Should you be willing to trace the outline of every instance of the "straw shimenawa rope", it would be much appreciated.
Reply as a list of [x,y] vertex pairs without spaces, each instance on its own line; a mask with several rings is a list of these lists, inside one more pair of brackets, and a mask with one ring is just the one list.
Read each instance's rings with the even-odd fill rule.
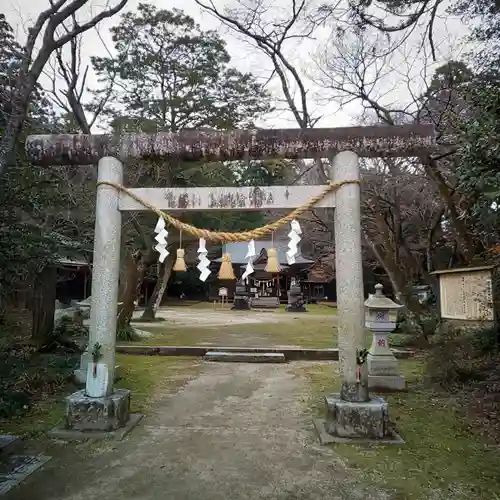
[[198,228],[189,224],[182,222],[165,212],[157,208],[137,195],[132,191],[119,184],[108,181],[99,181],[97,185],[109,185],[126,194],[139,203],[153,212],[160,217],[163,217],[168,224],[181,231],[185,231],[198,238],[203,238],[208,241],[219,242],[223,243],[228,242],[246,242],[254,239],[258,239],[275,231],[280,227],[299,217],[313,207],[327,195],[342,186],[348,184],[359,184],[359,180],[344,180],[346,181],[331,182],[325,186],[321,193],[313,197],[284,217],[276,221],[255,229],[237,233],[212,231]]

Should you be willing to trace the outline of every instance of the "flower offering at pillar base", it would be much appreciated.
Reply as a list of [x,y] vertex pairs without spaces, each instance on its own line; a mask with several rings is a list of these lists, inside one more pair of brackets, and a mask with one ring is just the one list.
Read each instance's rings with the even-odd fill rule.
[[267,250],[268,260],[267,258],[267,263],[265,267],[265,271],[269,273],[278,273],[282,270],[278,262],[277,256],[277,252],[275,248],[270,248]]
[[218,278],[221,280],[236,280],[236,278],[231,261],[231,255],[228,253],[224,253],[222,258],[222,262],[219,271]]
[[173,267],[173,270],[177,272],[185,272],[187,269],[185,261],[185,253],[184,249],[178,249],[177,252],[177,256],[176,261]]

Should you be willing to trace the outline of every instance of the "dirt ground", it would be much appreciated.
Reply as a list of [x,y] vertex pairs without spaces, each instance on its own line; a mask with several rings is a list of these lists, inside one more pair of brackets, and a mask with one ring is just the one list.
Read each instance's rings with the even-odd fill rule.
[[153,410],[124,441],[88,444],[38,443],[53,459],[5,497],[9,500],[87,500],[91,498],[104,498],[108,500],[209,500],[222,499],[317,500],[391,499],[391,495],[370,486],[360,470],[349,470],[332,448],[320,446],[312,426],[312,418],[307,402],[308,383],[296,374],[302,363],[284,364],[222,364],[201,362],[199,374],[175,394],[157,393]]
[[[166,320],[152,323],[141,323],[139,320],[143,311],[136,311],[133,316],[134,320],[134,326],[138,326],[142,325],[151,328],[165,328],[165,326],[197,326],[201,325],[206,327],[245,324],[263,324],[284,323],[293,321],[297,315],[288,313],[267,311],[262,312],[256,311],[229,311],[229,306],[224,310],[199,309],[191,308],[161,308],[157,314],[157,318],[163,318]],[[335,319],[335,316],[332,315],[323,317],[330,319]],[[323,316],[315,314],[314,318],[322,318]]]
[[153,345],[188,345],[228,347],[311,347],[322,348],[333,347],[337,345],[336,315],[316,310],[306,313],[288,313],[284,311],[248,311],[214,310],[210,308],[200,309],[189,307],[180,307],[176,308],[161,308],[156,315],[164,319],[164,321],[145,323],[138,321],[142,312],[136,311],[133,325],[137,333],[145,339],[141,342]]

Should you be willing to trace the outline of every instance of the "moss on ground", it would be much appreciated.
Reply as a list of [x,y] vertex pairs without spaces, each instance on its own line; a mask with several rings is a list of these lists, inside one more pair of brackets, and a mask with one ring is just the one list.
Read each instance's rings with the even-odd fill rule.
[[116,387],[132,390],[132,398],[131,403],[133,412],[147,413],[151,410],[151,406],[157,392],[168,393],[174,392],[191,378],[197,374],[200,363],[198,358],[184,357],[169,357],[117,355],[117,362],[121,368],[121,379],[117,382]]
[[[117,362],[121,368],[121,379],[116,383],[116,388],[126,388],[132,390],[132,398],[131,403],[133,412],[149,413],[156,393],[160,390],[163,394],[175,391],[197,373],[199,362],[198,358],[178,357],[164,357],[126,356],[117,355]],[[28,413],[23,416],[0,422],[0,431],[26,437],[35,437],[46,432],[60,423],[64,416],[65,408],[65,396],[76,388],[70,386],[66,392],[44,398],[38,401]]]
[[[424,362],[417,359],[400,361],[400,366],[407,380],[409,392],[385,396],[389,403],[390,417],[407,444],[401,446],[380,446],[334,445],[335,451],[347,460],[348,465],[362,471],[367,480],[393,492],[395,499],[422,500],[437,499],[474,499],[494,500],[500,489],[500,474],[498,470],[498,448],[478,435],[470,425],[463,409],[449,396],[425,388],[422,382]],[[313,364],[299,370],[309,381],[309,404],[315,416],[324,416],[323,396],[338,389],[338,376],[334,381],[331,364]]]
[[64,395],[59,397],[53,396],[47,397],[37,401],[29,411],[24,415],[1,421],[0,424],[0,433],[12,434],[24,437],[36,437],[44,433],[57,425],[63,419],[65,410],[63,400]]

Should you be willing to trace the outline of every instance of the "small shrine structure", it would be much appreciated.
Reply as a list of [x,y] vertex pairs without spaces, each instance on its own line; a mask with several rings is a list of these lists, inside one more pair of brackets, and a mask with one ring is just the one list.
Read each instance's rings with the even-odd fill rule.
[[[282,303],[286,303],[288,299],[287,295],[292,279],[299,282],[307,277],[307,270],[315,261],[306,258],[299,252],[295,259],[295,264],[288,266],[286,255],[288,240],[255,240],[256,255],[252,262],[255,272],[248,278],[247,289],[253,307],[277,307]],[[243,243],[230,243],[225,246],[227,252],[231,254],[232,262],[237,279],[239,280],[243,274],[248,260],[246,257],[247,245]],[[267,249],[276,248],[278,261],[281,269],[280,273],[270,273],[265,270],[268,259]],[[212,285],[210,296],[215,295],[219,286],[227,286],[230,299],[234,296],[236,282],[231,282],[216,280]],[[220,263],[222,258],[214,262]]]

